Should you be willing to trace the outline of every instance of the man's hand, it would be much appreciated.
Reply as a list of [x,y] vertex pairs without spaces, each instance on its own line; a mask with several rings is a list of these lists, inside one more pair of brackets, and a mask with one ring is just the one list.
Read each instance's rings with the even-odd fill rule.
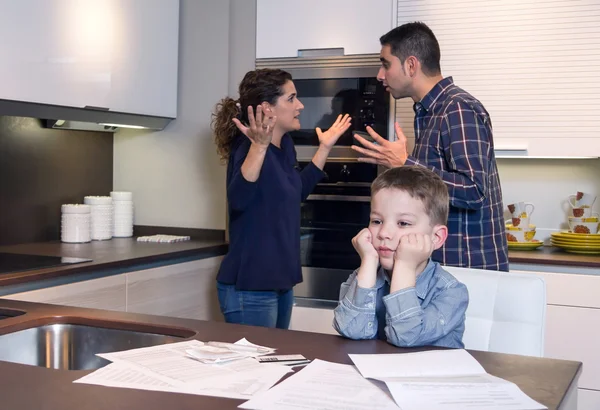
[[365,127],[369,134],[377,144],[371,142],[360,136],[355,134],[354,136],[363,147],[352,145],[352,149],[364,156],[357,159],[361,162],[365,162],[384,166],[388,168],[393,168],[403,166],[408,158],[407,145],[407,139],[399,125],[396,121],[395,130],[398,141],[391,142],[383,138],[379,135],[370,127]]

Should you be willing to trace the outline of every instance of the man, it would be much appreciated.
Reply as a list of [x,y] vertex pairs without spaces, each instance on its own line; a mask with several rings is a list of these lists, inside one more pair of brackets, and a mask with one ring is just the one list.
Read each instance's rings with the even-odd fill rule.
[[382,64],[377,77],[395,99],[411,97],[415,103],[414,110],[415,145],[412,155],[408,155],[406,138],[397,122],[395,126],[397,140],[393,142],[387,141],[370,128],[366,129],[377,144],[372,143],[358,135],[354,136],[364,147],[352,146],[354,150],[365,156],[361,161],[379,164],[390,168],[404,166],[423,166],[438,174],[448,187],[450,202],[448,225],[449,236],[444,247],[433,253],[433,259],[445,265],[508,271],[508,254],[504,223],[501,187],[494,152],[491,121],[488,113],[480,102],[468,93],[453,84],[452,77],[444,78],[441,73],[439,44],[433,32],[424,23],[414,22],[397,27],[380,38],[381,48],[380,59]]

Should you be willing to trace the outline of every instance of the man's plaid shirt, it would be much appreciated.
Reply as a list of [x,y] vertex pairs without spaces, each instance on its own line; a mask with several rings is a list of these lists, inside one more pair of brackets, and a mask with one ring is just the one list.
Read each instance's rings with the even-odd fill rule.
[[419,102],[414,105],[415,117],[415,145],[412,156],[407,157],[406,165],[420,165],[432,170],[442,178],[448,187],[450,199],[450,209],[448,221],[449,236],[444,246],[433,253],[433,259],[445,265],[508,271],[508,254],[503,213],[502,193],[495,159],[490,116],[481,103],[468,93],[453,84],[453,78],[449,77],[442,80]]

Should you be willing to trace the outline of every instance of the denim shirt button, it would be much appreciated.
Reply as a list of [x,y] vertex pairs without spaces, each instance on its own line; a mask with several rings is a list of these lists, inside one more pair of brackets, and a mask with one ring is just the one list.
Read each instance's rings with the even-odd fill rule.
[[368,323],[368,328],[372,328],[373,327],[373,323],[371,322]]

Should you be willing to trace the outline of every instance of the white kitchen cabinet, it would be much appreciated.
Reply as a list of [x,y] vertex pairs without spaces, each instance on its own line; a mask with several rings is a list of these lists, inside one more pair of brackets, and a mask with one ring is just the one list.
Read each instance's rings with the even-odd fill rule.
[[223,257],[219,256],[136,271],[95,279],[3,296],[6,299],[100,309],[205,320],[223,321],[219,308],[216,287],[216,275]]
[[0,0],[3,22],[0,28],[0,35],[5,39],[0,46],[0,74],[5,80],[0,91],[0,99],[82,108],[87,106],[107,108],[111,111],[174,118],[176,114],[178,50],[179,0]]
[[581,361],[583,365],[583,370],[579,382],[579,387],[594,390],[600,390],[600,355],[598,349],[600,345],[600,309],[595,309],[548,305],[547,312],[545,346],[545,356],[558,359]]
[[578,410],[596,410],[600,409],[600,391],[589,390],[585,389],[578,389],[578,407],[577,405]]
[[[597,293],[600,286],[600,276],[587,274],[548,272],[541,272],[537,270],[511,270],[512,272],[534,274],[543,278],[546,283],[547,303],[544,357],[577,361],[583,362],[582,372],[578,385],[578,410],[598,410],[600,401],[600,355],[597,350],[600,345],[600,303],[597,297]],[[532,269],[537,268],[534,264]]]
[[334,311],[333,309],[307,307],[301,306],[293,306],[292,315],[289,329],[294,330],[328,334],[339,335],[333,327]]
[[216,286],[216,276],[223,257],[215,257],[170,265],[127,273],[127,312],[168,316],[201,320],[211,320],[224,321],[219,309]]
[[119,311],[126,311],[126,276],[124,274],[107,277],[52,287],[4,296],[2,298],[22,301],[53,304],[69,306]]
[[298,50],[334,48],[343,48],[345,55],[380,53],[379,37],[392,29],[394,1],[390,0],[329,0],[325,1],[313,0],[294,1],[290,0],[257,0],[256,59],[271,58],[298,57]]

